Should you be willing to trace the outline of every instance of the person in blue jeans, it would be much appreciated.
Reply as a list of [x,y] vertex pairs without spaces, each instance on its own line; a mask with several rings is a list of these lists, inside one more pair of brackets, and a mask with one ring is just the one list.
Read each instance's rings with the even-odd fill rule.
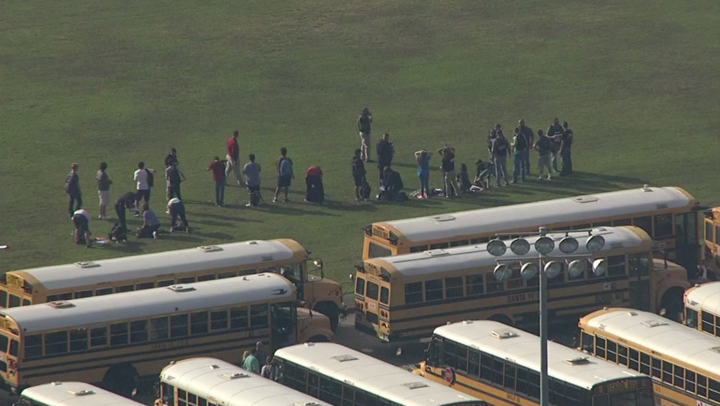
[[430,171],[429,164],[432,153],[424,149],[421,150],[414,153],[418,169],[418,174],[420,182],[420,193],[418,194],[418,198],[423,198],[427,199],[429,195],[429,179]]

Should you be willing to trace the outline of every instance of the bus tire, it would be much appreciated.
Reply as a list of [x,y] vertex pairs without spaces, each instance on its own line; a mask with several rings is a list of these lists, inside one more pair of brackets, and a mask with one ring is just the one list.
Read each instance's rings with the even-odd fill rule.
[[328,317],[330,321],[331,329],[334,333],[336,331],[339,324],[339,310],[335,304],[331,302],[321,302],[316,305],[314,310],[319,312]]
[[137,386],[136,384],[138,376],[136,369],[131,364],[122,364],[110,367],[103,379],[103,386],[110,391],[125,397],[131,398]]
[[512,321],[508,316],[501,314],[496,314],[492,316],[491,316],[488,320],[499,322],[508,326],[513,326],[513,322]]
[[327,336],[321,335],[314,335],[316,336],[312,336],[308,341],[309,342],[315,343],[326,342],[330,342],[330,341]]
[[666,291],[662,298],[661,303],[661,308],[665,310],[665,316],[673,320],[677,320],[683,310],[683,305],[684,289],[680,287],[674,287]]

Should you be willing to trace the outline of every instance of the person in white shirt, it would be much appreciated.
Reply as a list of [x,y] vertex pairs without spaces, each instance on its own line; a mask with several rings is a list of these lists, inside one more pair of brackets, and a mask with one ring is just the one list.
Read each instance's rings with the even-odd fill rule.
[[[138,162],[138,169],[134,173],[134,180],[136,183],[137,194],[136,207],[141,207],[140,203],[143,198],[149,205],[150,197],[150,193],[154,183],[154,170],[145,167],[144,162]],[[136,213],[135,216],[139,217],[140,213]]]
[[87,210],[83,209],[78,209],[73,213],[72,220],[76,228],[75,232],[75,236],[76,244],[80,244],[85,243],[88,248],[92,247],[91,246],[90,231],[90,227],[91,215]]

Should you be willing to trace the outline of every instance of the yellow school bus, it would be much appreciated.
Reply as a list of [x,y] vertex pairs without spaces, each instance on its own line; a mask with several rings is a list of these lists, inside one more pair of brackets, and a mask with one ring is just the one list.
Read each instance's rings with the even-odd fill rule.
[[211,353],[216,357],[234,363],[240,363],[243,350],[250,350],[258,341],[269,345],[271,350],[298,342],[311,341],[329,341],[334,338],[328,319],[320,314],[308,315],[308,310],[296,308],[295,285],[273,272],[220,280],[166,287],[66,301],[60,301],[0,310],[0,352],[5,354],[0,361],[0,385],[15,392],[27,386],[62,380],[98,382],[118,393],[129,394],[143,378],[154,378],[171,360]]
[[686,325],[716,337],[720,337],[720,282],[711,282],[692,287],[687,290],[684,295],[685,311],[685,321]]
[[711,279],[716,280],[720,279],[720,207],[716,207],[705,211],[704,226],[704,242],[705,240],[704,265],[708,272],[708,277]]
[[[482,397],[495,406],[540,406],[540,338],[527,332],[492,321],[466,321],[439,327],[435,330],[425,358],[415,373],[474,396]],[[551,405],[576,406],[654,406],[652,383],[650,377],[605,361],[595,359],[579,351],[548,341],[549,401]]]
[[[481,244],[366,260],[357,266],[355,275],[356,329],[378,337],[385,342],[431,336],[434,328],[445,323],[473,319],[492,319],[508,324],[530,326],[538,324],[538,277],[525,281],[521,276],[521,268],[525,263],[537,262],[538,254],[533,248],[520,260],[511,263],[512,277],[504,282],[499,282],[493,273],[498,260],[487,252],[486,244]],[[589,269],[575,277],[569,274],[558,243],[567,234],[563,233],[547,234],[556,241],[555,248],[547,257],[563,264],[562,272],[548,281],[549,320],[571,319],[606,306],[621,306],[625,305],[655,312],[664,309],[673,316],[681,314],[683,293],[690,285],[686,278],[686,271],[680,266],[652,258],[653,241],[645,231],[636,227],[606,227],[593,230],[593,235],[602,235],[606,243],[601,250],[591,254],[585,247],[587,237],[580,237],[578,254],[605,260],[604,273],[598,276]],[[532,248],[538,236],[526,238]]]
[[424,217],[372,223],[364,228],[363,259],[389,256],[484,243],[501,233],[524,233],[537,231],[540,226],[550,229],[584,229],[592,227],[633,225],[643,229],[657,242],[669,259],[685,267],[694,279],[700,261],[702,232],[699,228],[699,219],[697,211],[701,209],[696,199],[683,189],[676,187],[666,187],[658,188],[646,186],[642,188],[490,208]]
[[212,358],[199,357],[186,359],[172,363],[164,368],[160,374],[160,385],[159,398],[155,400],[154,406],[318,406],[334,406],[278,383],[272,379],[268,379],[221,360]]
[[595,356],[624,366],[652,377],[656,396],[659,405],[668,406],[720,406],[720,340],[651,313],[629,308],[606,308],[587,315],[579,320],[579,326],[581,333],[580,343],[583,350]]
[[[299,300],[306,302],[307,307],[324,314],[330,318],[334,330],[343,311],[341,285],[334,281],[323,278],[322,261],[311,259],[309,251],[296,241],[289,239],[239,242],[112,259],[12,271],[0,276],[0,308],[10,308],[54,301],[75,299],[161,287],[176,284],[184,284],[268,272],[279,273],[296,284]],[[310,275],[310,263],[318,264],[321,275]]]
[[143,406],[143,404],[118,395],[98,387],[82,382],[53,382],[46,384],[40,385],[29,388],[23,391],[19,400],[14,406]]

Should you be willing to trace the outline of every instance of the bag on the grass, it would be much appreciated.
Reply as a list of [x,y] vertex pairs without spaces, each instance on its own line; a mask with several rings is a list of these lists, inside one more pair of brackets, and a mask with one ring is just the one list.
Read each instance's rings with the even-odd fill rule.
[[363,181],[363,183],[360,188],[360,194],[361,198],[366,199],[370,198],[371,194],[371,188],[368,182],[367,181]]

